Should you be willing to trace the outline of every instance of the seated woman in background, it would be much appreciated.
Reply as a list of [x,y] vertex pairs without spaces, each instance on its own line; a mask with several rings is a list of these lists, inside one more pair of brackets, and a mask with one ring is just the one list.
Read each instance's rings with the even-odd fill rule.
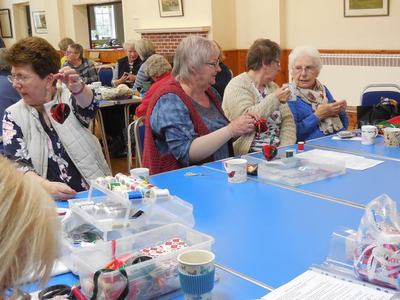
[[142,64],[139,69],[136,78],[135,82],[133,86],[133,90],[137,90],[141,92],[144,86],[145,85],[149,85],[151,84],[151,80],[149,76],[144,71],[146,60],[155,53],[155,47],[153,43],[149,40],[145,39],[141,39],[141,40],[136,41],[135,46],[137,52],[139,56],[142,61]]
[[143,161],[143,165],[150,169],[150,173],[154,174],[180,168],[193,164],[226,158],[233,155],[231,142],[232,138],[254,131],[254,125],[258,116],[254,114],[245,114],[229,123],[220,106],[220,101],[211,88],[215,81],[216,73],[221,70],[218,63],[219,51],[214,42],[202,37],[191,35],[182,40],[175,53],[172,77],[156,90],[150,100],[145,119],[145,137]]
[[227,85],[232,78],[232,74],[230,69],[224,64],[225,56],[219,44],[215,41],[214,41],[218,47],[220,51],[219,60],[219,65],[221,69],[221,71],[217,73],[216,79],[216,83],[211,86],[216,89],[220,96],[221,96],[222,99],[224,95],[224,91]]
[[74,69],[78,73],[82,80],[85,84],[89,84],[96,81],[99,81],[98,75],[93,62],[83,57],[83,47],[79,44],[73,44],[69,45],[66,52],[67,56],[67,62],[63,65]]
[[297,131],[297,141],[303,141],[319,137],[337,132],[348,128],[348,118],[346,112],[347,102],[344,100],[335,101],[329,90],[317,79],[321,69],[322,65],[319,51],[316,48],[303,46],[293,49],[289,56],[289,69],[293,80],[296,84],[296,95],[297,101],[290,101],[289,106],[293,114],[296,123]]
[[[43,284],[50,276],[58,251],[59,220],[52,200],[49,194],[34,181],[17,171],[14,164],[0,155],[0,231],[2,235],[0,242],[1,251],[0,258],[0,298],[4,300],[6,289],[16,287],[24,279],[33,274],[37,275]],[[16,291],[9,299],[22,299],[17,297]],[[59,67],[59,56],[57,62]]]
[[154,93],[169,79],[170,79],[172,66],[171,66],[164,56],[158,54],[154,54],[146,61],[146,65],[144,71],[152,80],[154,83],[150,87],[143,98],[140,105],[136,109],[135,114],[139,117],[145,115],[150,100]]
[[[59,70],[59,56],[57,51],[44,39],[37,37],[30,37],[21,40],[12,46],[6,53],[6,61],[12,66],[11,73],[11,78],[13,85],[22,97],[20,101],[7,108],[3,120],[3,141],[5,154],[21,164],[26,176],[32,177],[52,195],[57,199],[67,199],[73,197],[77,191],[87,190],[89,181],[100,176],[106,176],[111,174],[97,139],[88,128],[89,124],[95,116],[97,106],[91,89],[80,81],[79,76],[73,68],[65,67]],[[56,80],[63,81],[58,83],[56,88]],[[63,111],[61,103],[65,106]]]
[[135,43],[132,41],[128,41],[123,44],[123,47],[126,53],[126,56],[118,60],[114,70],[112,82],[113,86],[117,86],[124,83],[130,87],[132,87],[136,79],[136,75],[142,63],[142,61],[136,51],[135,47]]
[[258,39],[252,45],[247,53],[246,64],[247,71],[233,78],[226,87],[224,96],[222,106],[226,115],[229,119],[234,119],[246,113],[251,112],[259,114],[261,118],[265,120],[267,128],[258,133],[252,132],[237,139],[234,144],[235,155],[241,155],[250,152],[261,151],[263,145],[268,144],[273,144],[277,146],[282,146],[292,144],[296,141],[296,137],[295,126],[291,112],[287,104],[290,94],[290,90],[286,87],[279,87],[273,81],[275,77],[280,70],[280,49],[279,45],[268,39]]
[[62,56],[60,60],[61,64],[61,66],[63,66],[67,60],[67,52],[68,46],[73,44],[75,43],[71,38],[67,37],[62,39],[61,39],[59,43],[58,44],[59,49],[62,54]]

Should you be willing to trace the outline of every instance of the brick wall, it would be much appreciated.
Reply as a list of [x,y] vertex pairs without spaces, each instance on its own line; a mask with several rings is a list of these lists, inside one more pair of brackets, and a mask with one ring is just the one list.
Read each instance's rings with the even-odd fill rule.
[[158,33],[141,33],[142,38],[151,40],[154,44],[156,48],[156,53],[163,55],[171,62],[172,62],[174,54],[175,54],[175,50],[182,39],[189,35],[198,35],[207,38],[208,33],[203,31],[199,32],[180,32]]

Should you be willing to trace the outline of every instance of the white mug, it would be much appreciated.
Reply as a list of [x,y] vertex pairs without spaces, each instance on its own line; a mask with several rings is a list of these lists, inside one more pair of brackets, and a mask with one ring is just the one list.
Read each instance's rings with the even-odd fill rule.
[[228,182],[234,183],[238,183],[245,182],[247,179],[247,160],[245,159],[230,159],[223,162],[226,171],[228,175]]
[[394,147],[399,147],[400,145],[400,128],[391,128],[389,127],[384,129],[384,144],[385,146]]
[[370,125],[363,125],[361,128],[361,143],[365,145],[370,145],[374,144],[375,140],[376,135],[377,137],[378,131],[378,130],[376,126]]

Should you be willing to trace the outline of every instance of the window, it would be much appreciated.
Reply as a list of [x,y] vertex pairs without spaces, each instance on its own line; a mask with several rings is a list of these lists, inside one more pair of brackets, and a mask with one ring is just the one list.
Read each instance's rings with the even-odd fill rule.
[[92,5],[88,5],[88,14],[90,34],[90,40],[91,48],[107,48],[120,47],[124,40],[123,25],[122,6],[120,2],[115,2],[111,3]]

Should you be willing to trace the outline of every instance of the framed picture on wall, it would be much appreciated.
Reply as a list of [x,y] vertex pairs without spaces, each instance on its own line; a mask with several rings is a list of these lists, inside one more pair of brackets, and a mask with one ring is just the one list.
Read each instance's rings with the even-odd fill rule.
[[34,23],[35,32],[39,34],[46,33],[47,33],[47,25],[46,20],[45,11],[33,11],[32,14],[33,23]]
[[170,17],[183,16],[183,11],[182,0],[158,0],[160,15],[160,17]]
[[10,9],[0,9],[0,27],[1,37],[6,38],[13,38],[11,21],[10,13]]
[[389,0],[344,0],[344,17],[358,17],[379,16],[389,16]]

